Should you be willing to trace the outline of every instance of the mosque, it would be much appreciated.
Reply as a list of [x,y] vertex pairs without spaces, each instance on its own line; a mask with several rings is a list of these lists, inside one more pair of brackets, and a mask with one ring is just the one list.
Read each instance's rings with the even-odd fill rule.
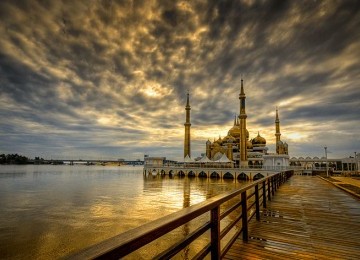
[[[200,160],[204,162],[232,162],[234,167],[239,167],[260,168],[264,166],[289,166],[288,144],[280,140],[280,122],[278,113],[278,109],[276,109],[275,127],[276,147],[276,154],[269,154],[266,144],[266,139],[260,135],[260,131],[256,137],[249,139],[249,132],[246,127],[246,119],[247,119],[245,103],[246,96],[244,91],[243,80],[241,78],[241,90],[239,95],[240,105],[240,112],[238,116],[235,115],[233,126],[228,132],[227,136],[213,141],[207,140],[205,148],[205,152]],[[184,151],[184,161],[189,162],[193,161],[191,158],[191,149],[190,145],[191,141],[190,136],[190,129],[191,125],[190,120],[190,109],[189,92],[187,95],[187,100],[185,108],[186,112],[185,132]]]

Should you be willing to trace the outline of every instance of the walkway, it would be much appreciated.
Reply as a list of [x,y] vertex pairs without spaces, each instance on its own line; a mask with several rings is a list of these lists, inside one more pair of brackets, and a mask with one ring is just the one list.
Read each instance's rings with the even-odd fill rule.
[[224,259],[341,259],[360,259],[360,201],[329,183],[315,176],[293,176],[289,181],[281,186],[267,206],[261,213],[261,221],[251,221],[249,225],[249,242],[243,242],[240,236],[228,252]]

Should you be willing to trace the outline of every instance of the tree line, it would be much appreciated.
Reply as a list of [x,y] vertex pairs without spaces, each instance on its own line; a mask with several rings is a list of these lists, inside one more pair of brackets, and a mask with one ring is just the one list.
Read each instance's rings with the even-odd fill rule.
[[4,155],[6,154],[0,154],[0,164],[26,164],[28,163],[30,159],[24,156],[16,154],[10,154]]

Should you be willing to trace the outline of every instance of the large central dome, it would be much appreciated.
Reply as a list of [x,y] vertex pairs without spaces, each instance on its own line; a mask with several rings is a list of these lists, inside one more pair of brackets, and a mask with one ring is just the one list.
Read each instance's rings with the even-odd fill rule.
[[[229,131],[228,134],[237,139],[240,139],[241,130],[240,125],[236,125],[238,124],[234,125]],[[246,136],[247,140],[249,137],[249,133],[247,129],[246,131]]]

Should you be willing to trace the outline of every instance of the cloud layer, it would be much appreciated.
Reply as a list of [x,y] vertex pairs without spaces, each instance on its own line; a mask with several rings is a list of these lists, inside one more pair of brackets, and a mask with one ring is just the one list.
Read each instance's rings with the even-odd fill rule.
[[357,1],[163,1],[115,1],[109,0],[87,1],[5,1],[0,1],[0,117],[0,150],[5,153],[16,152],[31,156],[89,158],[142,158],[143,154],[162,155],[175,159],[182,158],[186,90],[191,92],[192,117],[193,157],[204,151],[206,140],[226,134],[239,107],[238,97],[241,75],[244,79],[247,98],[248,129],[252,138],[259,132],[267,139],[270,149],[274,150],[274,108],[279,105],[282,137],[288,142],[291,156],[322,155],[324,145],[328,145],[333,157],[352,156],[354,151],[360,152],[360,138],[358,133],[360,96],[360,7]]

